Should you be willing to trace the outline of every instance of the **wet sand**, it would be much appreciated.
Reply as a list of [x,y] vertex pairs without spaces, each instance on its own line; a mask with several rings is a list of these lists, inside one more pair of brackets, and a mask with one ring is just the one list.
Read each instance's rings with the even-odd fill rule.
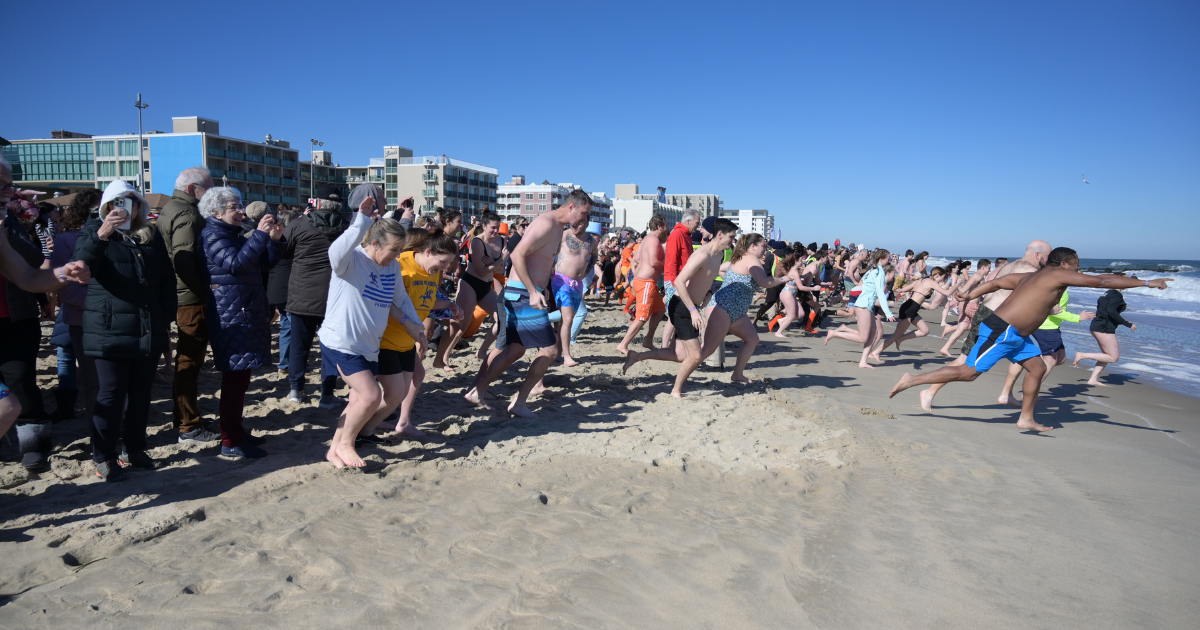
[[[93,627],[323,627],[359,623],[424,627],[815,627],[1143,628],[1188,627],[1200,614],[1200,543],[1194,525],[1200,503],[1200,401],[1131,381],[1096,391],[1081,386],[1088,372],[1060,366],[1045,389],[1039,420],[1057,427],[1045,437],[1015,429],[1016,410],[995,403],[1002,373],[943,389],[931,415],[918,408],[915,390],[889,400],[886,392],[905,370],[930,370],[948,362],[935,353],[939,340],[909,342],[878,370],[857,369],[858,346],[793,335],[785,342],[765,333],[748,372],[759,384],[731,385],[728,371],[701,368],[682,402],[669,397],[675,363],[639,363],[624,377],[615,345],[626,327],[617,307],[594,307],[575,352],[585,365],[553,368],[546,382],[564,396],[532,402],[540,417],[526,421],[472,408],[460,399],[477,363],[467,351],[455,354],[461,374],[431,372],[415,410],[421,427],[441,437],[360,450],[370,464],[365,471],[335,470],[322,459],[336,413],[286,401],[286,377],[271,370],[257,373],[247,399],[247,427],[268,438],[269,457],[253,462],[227,461],[216,448],[174,444],[167,384],[155,383],[150,453],[168,466],[105,485],[92,475],[85,423],[76,419],[57,424],[52,471],[31,477],[19,468],[12,445],[0,450],[0,626],[41,628],[81,622]],[[515,393],[521,372],[513,370],[492,390],[503,399]],[[200,389],[215,393],[220,375],[209,372]],[[215,418],[217,398],[207,394],[200,409]]]

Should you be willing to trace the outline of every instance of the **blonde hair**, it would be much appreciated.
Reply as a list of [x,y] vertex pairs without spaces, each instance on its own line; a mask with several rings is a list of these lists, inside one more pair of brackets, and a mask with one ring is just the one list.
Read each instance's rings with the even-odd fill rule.
[[[149,209],[140,207],[144,202],[136,196],[125,196],[125,198],[133,199],[140,205],[135,213],[131,215],[131,228],[127,235],[132,240],[138,244],[147,244],[152,240],[155,230],[154,226],[146,219],[145,214]],[[100,208],[100,216],[102,220],[113,210],[112,199]]]
[[382,246],[391,239],[397,239],[403,242],[406,238],[406,232],[399,222],[390,218],[383,218],[376,221],[368,230],[361,243],[364,248],[371,244]]

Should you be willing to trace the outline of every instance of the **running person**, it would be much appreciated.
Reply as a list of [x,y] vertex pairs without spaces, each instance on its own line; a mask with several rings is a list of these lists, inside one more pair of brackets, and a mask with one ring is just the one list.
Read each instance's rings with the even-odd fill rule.
[[1097,300],[1097,313],[1090,327],[1091,332],[1102,352],[1098,353],[1075,353],[1073,367],[1077,367],[1080,360],[1088,359],[1096,361],[1087,384],[1097,386],[1108,386],[1098,380],[1101,373],[1107,365],[1117,362],[1120,357],[1119,346],[1116,333],[1117,326],[1122,325],[1129,327],[1131,331],[1137,331],[1137,325],[1124,319],[1121,314],[1126,308],[1126,304],[1120,291],[1114,289],[1107,292]]
[[449,371],[454,371],[448,360],[474,316],[476,305],[480,306],[489,315],[494,315],[497,307],[497,295],[493,287],[494,275],[503,271],[508,259],[504,238],[499,235],[500,217],[495,212],[485,211],[482,216],[481,233],[467,242],[468,256],[465,269],[459,277],[455,302],[464,315],[462,319],[450,319],[447,338],[440,342],[433,366]]
[[1041,380],[1046,369],[1037,344],[1029,337],[1059,304],[1063,291],[1072,286],[1096,288],[1129,288],[1139,286],[1166,289],[1171,278],[1145,281],[1114,275],[1090,276],[1078,273],[1079,259],[1075,250],[1061,247],[1051,251],[1044,267],[1033,273],[1010,274],[977,287],[965,299],[973,299],[999,289],[1012,290],[1011,294],[997,310],[980,325],[979,338],[964,365],[947,367],[916,377],[906,373],[889,393],[889,398],[913,386],[928,383],[945,383],[953,381],[973,381],[1003,358],[1022,364],[1027,371],[1023,386],[1022,408],[1017,424],[1018,428],[1040,432],[1052,430],[1034,421],[1034,413]]
[[[897,325],[893,333],[878,343],[876,349],[870,354],[873,359],[880,360],[880,353],[894,343],[898,351],[902,342],[929,335],[929,327],[920,315],[921,306],[935,291],[949,297],[950,292],[941,285],[946,272],[940,267],[934,267],[930,273],[930,277],[919,279],[903,287],[896,291],[897,300],[901,295],[907,294],[911,296],[903,302],[898,310]],[[911,324],[917,330],[905,332]]]
[[[1047,318],[1031,336],[1037,344],[1046,369],[1041,379],[1043,383],[1055,367],[1066,361],[1066,351],[1060,328],[1062,322],[1078,322],[1090,320],[1096,315],[1092,312],[1084,311],[1078,315],[1068,311],[1069,292],[1064,290],[1060,301]],[[998,398],[999,403],[1018,407],[1022,406],[1015,401],[1013,390],[1016,381],[1024,368],[1019,363],[1010,363],[1004,385]]]
[[828,332],[825,341],[826,346],[831,338],[840,338],[863,344],[863,349],[859,367],[874,369],[867,361],[875,344],[882,336],[882,327],[875,317],[877,307],[886,317],[887,321],[894,321],[895,318],[887,304],[886,289],[886,271],[883,265],[891,255],[886,249],[879,249],[870,257],[871,263],[867,272],[863,277],[862,292],[854,303],[852,311],[858,323],[858,330],[842,325],[836,330]]
[[654,350],[654,334],[666,311],[666,306],[656,284],[662,275],[665,258],[663,240],[666,235],[666,221],[661,215],[654,214],[649,221],[646,234],[634,258],[631,270],[633,274],[632,287],[634,292],[635,308],[634,318],[630,323],[626,334],[617,347],[618,352],[625,354],[639,331],[649,322],[642,344],[648,350]]
[[588,222],[581,222],[564,231],[551,284],[560,313],[558,337],[561,349],[564,366],[571,367],[580,364],[570,354],[571,337],[575,314],[583,305],[584,276],[591,271],[591,260],[596,251],[597,241],[587,232]]

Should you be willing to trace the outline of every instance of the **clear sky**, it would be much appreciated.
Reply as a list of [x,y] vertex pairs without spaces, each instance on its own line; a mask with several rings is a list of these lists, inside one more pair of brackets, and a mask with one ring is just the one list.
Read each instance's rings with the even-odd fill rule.
[[1085,257],[1200,258],[1200,4],[1193,2],[783,2],[779,3],[265,2],[24,2],[5,5],[6,37],[7,93],[0,103],[0,137],[46,137],[53,128],[99,134],[136,131],[135,93],[150,103],[145,128],[170,131],[170,116],[200,115],[220,120],[222,135],[258,140],[268,133],[306,151],[308,138],[322,139],[340,164],[363,164],[390,143],[411,147],[417,155],[449,155],[538,181],[571,182],[611,195],[617,183],[723,195],[726,208],[768,208],[789,240],[847,241],[960,255],[1012,255],[1034,237],[1074,247]]

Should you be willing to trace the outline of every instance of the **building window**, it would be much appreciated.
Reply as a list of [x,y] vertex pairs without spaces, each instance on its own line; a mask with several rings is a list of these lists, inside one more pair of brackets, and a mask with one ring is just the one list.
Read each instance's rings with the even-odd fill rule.
[[96,170],[97,176],[103,178],[116,176],[116,162],[108,161],[103,161],[101,162],[97,162],[97,168]]
[[96,147],[96,157],[111,157],[115,156],[115,143],[112,141],[100,141],[95,143]]
[[394,184],[398,182],[398,175],[387,175],[385,179],[385,183]]
[[119,156],[137,156],[137,140],[119,140]]
[[525,195],[525,199],[527,200],[531,200],[535,197],[533,197],[533,193],[526,193]]
[[[393,167],[393,168],[398,166],[398,159],[385,159],[385,167]],[[393,172],[395,171],[390,171]]]
[[546,200],[547,198],[547,193],[538,193],[538,199],[541,200]]
[[547,204],[539,204],[538,206],[539,212],[546,212],[547,208]]
[[148,139],[143,139],[142,142],[142,147],[144,148],[148,148]]
[[120,161],[120,174],[122,177],[133,176],[137,176],[137,162],[133,161],[124,161]]
[[525,206],[525,210],[529,212],[533,212],[534,210],[534,204],[526,204]]

